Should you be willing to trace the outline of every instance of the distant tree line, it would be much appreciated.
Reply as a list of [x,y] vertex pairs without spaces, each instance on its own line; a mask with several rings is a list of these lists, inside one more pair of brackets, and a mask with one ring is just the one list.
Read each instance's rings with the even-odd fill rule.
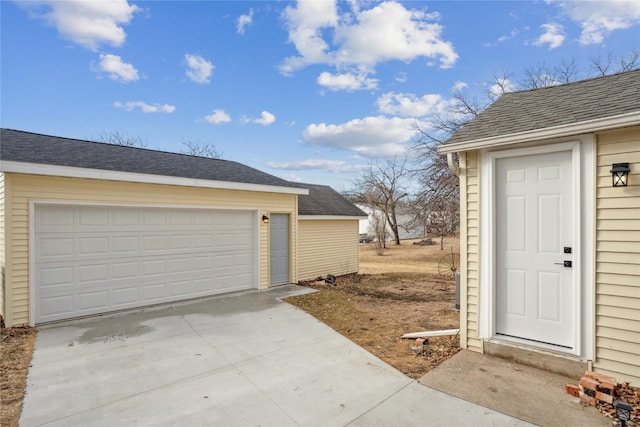
[[[186,154],[201,157],[216,159],[223,159],[223,153],[217,149],[214,143],[200,140],[183,140],[181,154]],[[144,148],[148,148],[148,141],[137,135],[133,135],[115,130],[101,133],[98,137],[98,141],[111,144],[131,147]]]

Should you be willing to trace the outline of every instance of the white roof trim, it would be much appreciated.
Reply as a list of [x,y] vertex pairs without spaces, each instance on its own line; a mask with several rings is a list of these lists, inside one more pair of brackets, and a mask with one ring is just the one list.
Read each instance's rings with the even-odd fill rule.
[[441,145],[438,149],[441,154],[481,149],[485,148],[510,145],[538,140],[557,138],[587,133],[631,126],[640,125],[640,112],[633,112],[615,116],[545,128],[529,131],[473,140],[450,144]]
[[104,170],[53,165],[8,161],[1,161],[0,166],[0,172],[79,178],[115,181],[170,185],[193,187],[264,192],[303,195],[308,195],[308,189],[233,182],[187,178],[168,176]]
[[366,216],[350,216],[328,215],[299,215],[298,218],[300,220],[362,220],[369,218]]

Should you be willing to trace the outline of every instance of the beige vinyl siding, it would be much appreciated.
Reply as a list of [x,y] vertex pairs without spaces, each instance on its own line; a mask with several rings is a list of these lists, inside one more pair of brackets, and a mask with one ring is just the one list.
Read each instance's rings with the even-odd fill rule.
[[[29,202],[33,200],[38,201],[65,201],[77,203],[86,203],[158,206],[172,207],[187,206],[204,206],[212,208],[241,208],[258,209],[260,216],[272,212],[290,213],[293,225],[297,220],[297,195],[284,194],[162,185],[28,175],[18,174],[5,174],[11,180],[6,202],[7,211],[5,219],[8,232],[6,237],[8,250],[6,255],[7,287],[7,301],[11,301],[11,307],[7,309],[7,322],[11,325],[29,323]],[[268,225],[260,223],[259,228],[259,287],[269,286],[269,244]],[[295,265],[295,251],[291,251],[290,262]],[[295,227],[292,233],[295,248]],[[292,280],[297,280],[294,274]]]
[[461,265],[466,267],[461,272],[461,346],[473,351],[482,352],[482,342],[479,336],[479,273],[478,269],[479,261],[479,171],[478,167],[479,157],[477,150],[470,152],[462,153],[460,160],[461,197]]
[[0,315],[4,320],[5,314],[4,296],[5,290],[5,215],[5,177],[4,173],[0,173]]
[[335,220],[300,220],[298,224],[298,280],[307,280],[314,279],[320,276],[324,277],[328,274],[341,275],[358,272],[359,266],[359,243],[358,238],[359,234],[359,220]]
[[[598,371],[615,376],[620,381],[629,381],[637,385],[640,381],[640,126],[597,135],[596,208],[596,282],[595,309],[595,357],[594,366]],[[610,171],[612,163],[629,162],[631,170],[628,187],[612,188]]]

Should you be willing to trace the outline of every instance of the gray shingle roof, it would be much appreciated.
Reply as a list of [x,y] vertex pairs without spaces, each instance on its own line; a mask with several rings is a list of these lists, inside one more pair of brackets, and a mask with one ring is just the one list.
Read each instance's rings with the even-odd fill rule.
[[516,92],[506,93],[446,141],[447,144],[464,142],[494,137],[605,118],[640,111],[640,70],[636,70],[557,86]]
[[309,189],[309,195],[298,195],[298,215],[319,215],[342,216],[361,216],[365,217],[368,215],[329,186],[310,184],[299,184],[301,187]]
[[44,135],[8,129],[0,129],[0,160],[10,161],[124,172],[250,184],[284,187],[301,188],[290,182],[234,161],[222,160],[110,144]]

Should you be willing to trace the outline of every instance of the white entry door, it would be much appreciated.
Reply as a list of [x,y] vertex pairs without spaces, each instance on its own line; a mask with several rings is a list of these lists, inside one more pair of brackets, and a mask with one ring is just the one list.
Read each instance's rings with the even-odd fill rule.
[[574,345],[574,297],[573,269],[577,268],[573,255],[574,249],[573,223],[573,192],[572,154],[570,150],[550,153],[496,159],[496,321],[495,328],[496,334],[571,349]]

